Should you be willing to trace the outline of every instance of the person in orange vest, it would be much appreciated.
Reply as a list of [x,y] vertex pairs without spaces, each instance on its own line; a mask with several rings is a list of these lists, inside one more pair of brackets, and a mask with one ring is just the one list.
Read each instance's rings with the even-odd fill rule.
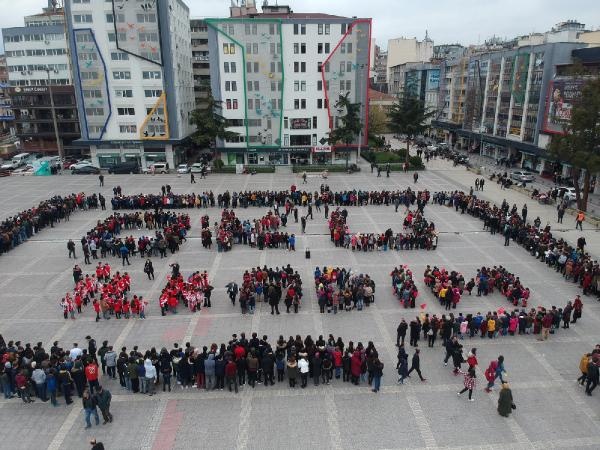
[[576,218],[576,230],[579,226],[579,228],[582,232],[582,224],[585,219],[585,215],[583,211],[580,210],[577,215]]

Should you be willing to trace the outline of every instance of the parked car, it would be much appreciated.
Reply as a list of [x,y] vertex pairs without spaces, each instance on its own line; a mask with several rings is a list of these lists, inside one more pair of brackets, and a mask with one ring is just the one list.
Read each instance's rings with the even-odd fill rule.
[[574,187],[569,187],[563,186],[558,188],[558,197],[568,202],[576,200],[576,192]]
[[168,163],[161,162],[157,162],[152,164],[143,170],[144,173],[156,173],[165,174],[169,172],[169,170]]
[[72,170],[92,165],[92,161],[84,159],[70,165],[69,168]]
[[203,164],[201,163],[193,163],[190,169],[192,173],[201,173],[202,171]]
[[101,170],[97,167],[95,166],[89,165],[87,166],[83,166],[72,170],[72,174],[82,174],[80,175],[89,174],[100,174]]
[[191,169],[189,165],[187,164],[179,164],[177,168],[177,173],[180,174],[185,174],[189,173]]
[[133,174],[140,173],[140,168],[137,162],[133,161],[128,162],[124,162],[118,163],[108,168],[108,174]]
[[536,179],[535,178],[534,174],[530,172],[517,170],[518,171],[515,171],[511,172],[510,177],[511,179],[522,182],[532,182]]

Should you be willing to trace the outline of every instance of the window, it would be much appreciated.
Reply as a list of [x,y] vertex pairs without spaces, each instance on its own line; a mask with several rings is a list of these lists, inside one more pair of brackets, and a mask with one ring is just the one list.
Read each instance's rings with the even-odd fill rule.
[[324,27],[325,34],[328,35],[330,34],[330,24],[325,24]]
[[120,131],[122,133],[129,133],[127,134],[137,133],[137,126],[135,125],[119,125]]
[[325,43],[324,46],[325,52],[326,54],[330,53],[330,43]]
[[346,63],[343,61],[341,62],[340,63],[340,72],[342,75],[345,71],[346,67]]
[[103,116],[104,114],[104,110],[103,108],[99,108],[91,107],[89,108],[85,108],[86,117],[87,116]]
[[352,43],[347,43],[346,46],[346,52],[350,54],[351,52],[352,54]]
[[298,110],[299,109],[306,109],[306,99],[294,99],[294,109]]
[[300,27],[300,34],[302,35],[306,35],[306,26],[305,24],[301,24]]
[[280,81],[272,81],[271,84],[271,91],[273,92],[282,90],[282,82]]
[[322,80],[318,80],[317,83],[317,89],[318,91],[322,91],[323,83],[322,85]]
[[230,65],[230,69],[231,73],[236,73],[236,64],[235,62],[231,62]]
[[235,81],[226,81],[225,84],[225,91],[237,91],[237,82]]
[[144,71],[142,72],[143,76],[143,79],[147,80],[148,79],[161,79],[161,72],[159,71]]
[[[107,33],[109,42],[116,42],[116,34],[111,32]],[[81,36],[88,36],[86,35],[78,35],[77,38],[79,38]]]
[[113,14],[111,14],[107,13],[106,16],[106,22],[108,23],[112,23],[114,22],[114,18]]
[[133,93],[131,89],[119,89],[115,90],[115,96],[119,98],[131,98],[133,97]]
[[77,34],[76,35],[76,42],[92,42],[92,36],[88,34],[83,33],[79,33]]
[[232,110],[232,103],[231,99],[226,99],[226,109],[230,110],[231,108]]
[[317,46],[318,47],[317,50],[318,54],[322,54],[323,52],[323,45],[322,43],[318,43]]
[[[78,59],[81,61],[96,61],[98,56],[95,52],[81,52],[79,53],[78,54]],[[27,55],[30,56],[34,56],[33,51],[29,50],[27,50]],[[39,56],[41,55],[36,55]]]
[[235,54],[235,44],[231,43],[223,43],[223,53],[226,54]]
[[346,33],[347,29],[347,24],[343,23],[341,25],[341,33],[342,35]]
[[113,71],[113,78],[116,80],[127,80],[131,79],[131,72],[129,71]]
[[290,135],[286,134],[284,136],[284,146],[289,146],[289,136]]
[[330,66],[329,62],[326,62],[324,65],[324,70],[325,72],[329,72]]
[[298,35],[299,33],[299,24],[294,24],[293,27],[293,33],[294,35]]
[[135,115],[135,110],[134,108],[124,107],[120,107],[118,108],[117,109],[117,113],[119,116],[130,115]]
[[92,18],[92,14],[73,14],[73,19],[75,23],[92,23],[93,19]]
[[156,32],[139,32],[138,34],[138,38],[140,42],[156,42],[159,40],[158,37],[158,33]]
[[121,52],[111,52],[111,60],[116,61],[124,61],[129,60],[129,56],[127,53]]
[[271,23],[270,25],[269,23],[269,33],[270,35],[274,35],[277,34],[277,28],[275,24]]
[[317,63],[318,67],[318,73],[321,73],[322,71],[323,63],[321,62],[319,62]]
[[284,117],[283,122],[284,129],[288,129],[289,127],[289,122],[287,117]]
[[306,71],[306,62],[301,62],[300,65],[300,72],[305,73]]
[[[249,110],[253,110],[254,108],[254,99],[248,99],[247,102],[248,108]],[[258,104],[258,101],[257,102]]]
[[237,99],[233,99],[232,105],[233,103],[233,109],[238,109],[238,101]]
[[85,89],[84,88],[83,93],[84,98],[101,98],[102,96],[101,92],[100,90],[92,89]]
[[346,64],[346,72],[350,73],[352,70],[352,64],[349,60]]
[[296,61],[295,63],[294,61],[294,72],[298,73],[299,71],[300,63]]
[[145,97],[147,98],[156,97],[160,97],[162,93],[162,90],[158,89],[150,89],[148,90],[144,90]]
[[319,23],[321,24],[318,24],[318,34],[321,35],[323,34],[323,24]]
[[95,80],[99,78],[99,73],[97,72],[82,71],[80,74],[82,80]]
[[299,91],[299,86],[300,82],[298,81],[294,81],[294,91]]
[[311,144],[311,136],[310,134],[308,135],[291,135],[290,138],[290,145],[293,146],[310,146]]
[[137,14],[137,22],[140,23],[155,23],[156,21],[156,15],[153,13],[141,13]]
[[317,107],[318,109],[322,109],[323,107],[323,100],[321,99],[317,99]]
[[306,99],[301,99],[301,109],[306,109]]
[[225,73],[229,73],[230,71],[230,66],[229,62],[224,62],[224,71]]
[[299,54],[299,43],[294,43],[293,46],[293,53],[295,54]]
[[262,119],[248,119],[247,122],[248,126],[251,127],[261,127],[262,125]]
[[314,129],[318,128],[317,123],[317,116],[313,116],[312,119],[312,128]]

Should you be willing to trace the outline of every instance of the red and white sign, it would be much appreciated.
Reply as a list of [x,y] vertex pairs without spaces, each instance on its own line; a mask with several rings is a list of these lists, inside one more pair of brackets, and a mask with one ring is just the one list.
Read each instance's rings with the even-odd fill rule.
[[331,146],[313,146],[312,149],[313,153],[330,153],[331,151]]

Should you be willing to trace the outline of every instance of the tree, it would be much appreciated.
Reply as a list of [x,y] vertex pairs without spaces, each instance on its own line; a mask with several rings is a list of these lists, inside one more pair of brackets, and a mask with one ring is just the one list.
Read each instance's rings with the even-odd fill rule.
[[388,117],[384,109],[380,106],[370,106],[369,111],[369,137],[373,138],[379,135],[384,134],[388,132]]
[[430,118],[436,113],[433,111],[427,111],[422,100],[416,97],[405,93],[403,96],[398,98],[397,102],[393,105],[389,115],[389,127],[392,132],[398,135],[404,135],[407,137],[406,146],[407,144],[405,160],[408,167],[410,158],[409,150],[410,146],[410,141],[425,131],[428,126],[426,122]]
[[[570,164],[573,169],[572,174],[573,184],[575,189],[577,205],[580,210],[586,211],[590,186],[591,175],[600,172],[600,78],[587,80],[583,86],[580,100],[572,106],[570,122],[563,125],[564,133],[553,136],[549,149],[550,154],[558,160]],[[583,171],[583,184],[580,184],[580,179]]]
[[[328,142],[331,146],[342,142],[348,148],[360,133],[362,129],[362,122],[360,116],[361,103],[353,103],[349,101],[349,92],[340,95],[334,106],[339,114],[346,113],[343,115],[338,116],[338,122],[333,130],[329,134]],[[346,166],[348,163],[348,157],[346,157]]]
[[234,137],[239,134],[228,130],[225,118],[220,114],[222,109],[222,102],[214,99],[210,90],[206,102],[206,107],[201,109],[196,109],[191,113],[190,123],[196,126],[196,130],[191,137],[194,143],[201,148],[205,148],[214,147],[216,138],[226,139]]

